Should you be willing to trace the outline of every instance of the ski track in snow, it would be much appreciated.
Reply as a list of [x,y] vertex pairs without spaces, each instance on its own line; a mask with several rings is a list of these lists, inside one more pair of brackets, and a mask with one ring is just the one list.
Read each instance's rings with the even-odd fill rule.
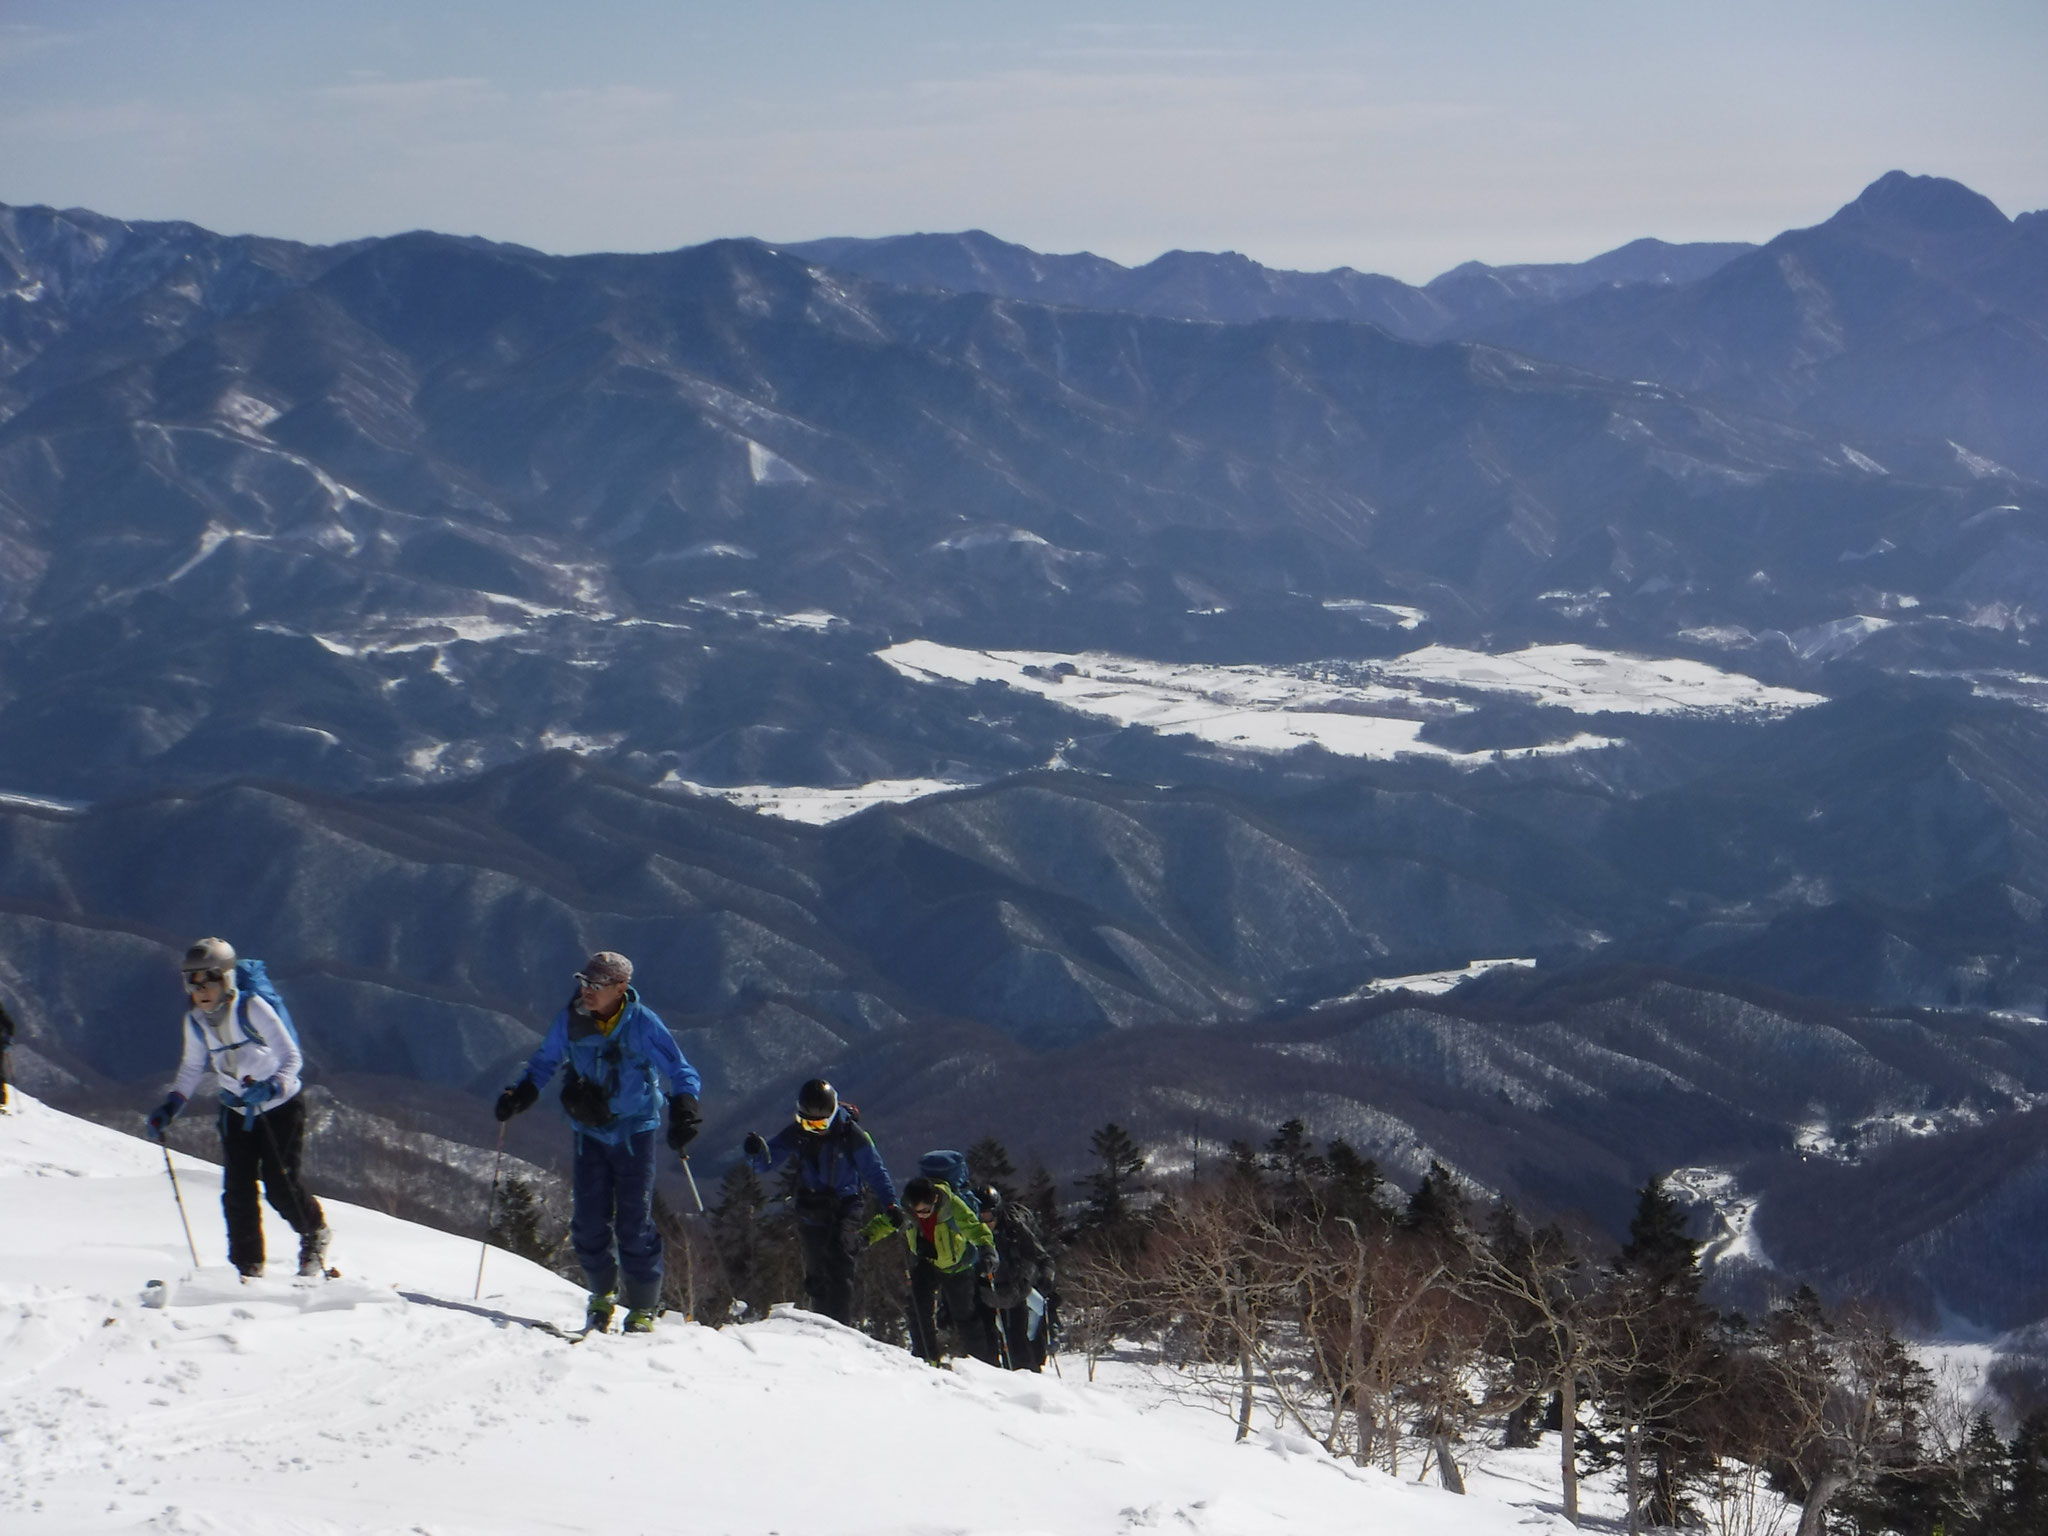
[[[534,1265],[493,1250],[480,1303],[470,1303],[478,1244],[328,1201],[341,1280],[239,1282],[225,1266],[214,1166],[176,1156],[204,1267],[193,1276],[158,1148],[17,1097],[0,1132],[0,1530],[29,1533],[566,1533],[1059,1533],[1068,1536],[1167,1530],[1203,1536],[1357,1530],[1460,1536],[1566,1529],[1536,1485],[1498,1476],[1499,1497],[1456,1497],[1332,1460],[1301,1435],[1269,1432],[1233,1446],[1228,1419],[1150,1388],[1144,1371],[1089,1385],[1076,1358],[1066,1379],[983,1369],[934,1372],[898,1350],[799,1311],[720,1331],[665,1318],[652,1338],[595,1337],[575,1346],[513,1320],[576,1321],[582,1293]],[[294,1252],[290,1233],[266,1211],[273,1257]],[[168,1306],[145,1305],[148,1281],[167,1281]]]

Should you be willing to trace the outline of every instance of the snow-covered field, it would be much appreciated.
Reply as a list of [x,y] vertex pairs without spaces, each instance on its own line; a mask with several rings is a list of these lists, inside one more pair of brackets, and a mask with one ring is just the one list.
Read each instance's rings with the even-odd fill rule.
[[1312,1005],[1311,1012],[1324,1012],[1353,1004],[1374,996],[1398,990],[1431,996],[1438,996],[1450,992],[1467,981],[1503,968],[1517,969],[1534,968],[1538,962],[1532,958],[1477,959],[1462,967],[1374,979],[1352,992],[1323,999]]
[[[239,1283],[225,1267],[215,1168],[177,1158],[204,1268],[192,1276],[159,1149],[18,1097],[0,1121],[0,1529],[13,1533],[569,1533],[1061,1533],[1180,1532],[1192,1536],[1341,1531],[1468,1536],[1565,1529],[1535,1457],[1482,1474],[1464,1499],[1329,1460],[1308,1440],[1276,1432],[1233,1446],[1227,1419],[1156,1389],[1150,1374],[1130,1368],[1103,1382],[996,1372],[969,1363],[949,1374],[805,1313],[717,1331],[666,1318],[653,1338],[597,1337],[577,1345],[518,1324],[519,1317],[574,1322],[581,1293],[538,1267],[493,1251],[478,1304],[471,1301],[478,1246],[362,1209],[329,1203],[340,1281]],[[167,1306],[144,1304],[150,1280],[167,1281]],[[272,1216],[272,1252],[290,1252],[290,1238]]]
[[[1413,755],[1468,761],[1494,760],[1498,752],[1460,753],[1419,739],[1426,717],[1454,713],[1454,703],[1424,700],[1408,682],[1331,682],[1286,669],[1159,662],[1106,654],[971,650],[914,640],[884,649],[879,656],[904,675],[920,681],[996,681],[1038,695],[1084,715],[1244,750],[1281,752],[1312,744],[1344,757],[1379,758]],[[1515,755],[1580,751],[1610,745],[1611,739],[1583,733],[1566,742],[1518,750]]]
[[[1776,714],[1821,702],[1819,696],[1765,685],[1750,677],[1692,661],[1644,659],[1572,645],[1533,646],[1500,656],[1434,645],[1385,661],[1318,668],[1159,662],[1111,654],[969,649],[920,640],[898,643],[878,653],[882,661],[919,683],[996,681],[1117,727],[1141,727],[1241,751],[1283,752],[1311,745],[1341,756],[1371,759],[1419,756],[1464,763],[1583,752],[1616,745],[1615,738],[1582,731],[1568,739],[1508,749],[1462,752],[1422,740],[1425,721],[1465,712],[1487,696],[1520,698],[1590,714]],[[787,819],[822,825],[881,803],[897,803],[968,786],[936,779],[885,780],[852,787],[705,785],[671,779],[672,784]]]
[[[977,650],[912,640],[889,647],[879,656],[906,676],[922,681],[996,681],[1044,697],[1082,714],[1250,750],[1283,751],[1312,743],[1339,755],[1373,758],[1414,755],[1473,761],[1497,759],[1498,752],[1459,753],[1419,739],[1424,719],[1469,708],[1458,695],[1512,696],[1591,714],[1776,713],[1820,703],[1820,696],[1765,685],[1749,677],[1692,661],[1633,657],[1572,645],[1533,646],[1500,656],[1436,645],[1384,661],[1344,664],[1342,681],[1317,669],[1156,662],[1110,654]],[[1612,739],[1584,732],[1568,741],[1518,750],[1511,754],[1573,752],[1610,745]]]
[[826,787],[755,785],[714,786],[695,783],[672,775],[662,781],[664,787],[684,788],[692,793],[724,799],[736,805],[785,819],[816,825],[832,823],[875,805],[905,802],[971,786],[963,782],[925,778],[880,780],[849,787]]
[[1550,644],[1499,655],[1434,645],[1371,666],[1382,677],[1520,697],[1577,711],[1629,714],[1720,713],[1781,713],[1822,703],[1822,696],[1764,684],[1753,678],[1692,660],[1628,656],[1575,644]]

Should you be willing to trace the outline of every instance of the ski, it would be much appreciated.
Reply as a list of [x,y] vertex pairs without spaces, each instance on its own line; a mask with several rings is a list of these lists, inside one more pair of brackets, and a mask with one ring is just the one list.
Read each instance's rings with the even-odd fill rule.
[[579,1343],[596,1330],[564,1328],[550,1321],[518,1315],[488,1307],[436,1297],[421,1292],[400,1290],[398,1294],[409,1303],[464,1312],[503,1324],[511,1324],[550,1335],[572,1344]]
[[519,1318],[508,1319],[531,1329],[537,1330],[563,1340],[572,1345],[580,1343],[599,1330],[588,1328],[570,1330],[544,1320],[534,1320]]

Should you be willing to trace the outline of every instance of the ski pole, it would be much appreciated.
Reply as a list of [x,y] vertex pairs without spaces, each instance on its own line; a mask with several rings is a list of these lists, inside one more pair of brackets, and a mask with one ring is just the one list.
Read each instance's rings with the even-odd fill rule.
[[160,1147],[163,1153],[172,1188],[195,1271],[200,1267],[200,1263],[175,1173],[166,1142],[160,1140]]
[[502,1164],[507,1122],[500,1121],[493,1175],[487,1210],[487,1218],[485,1234],[481,1242],[473,1300],[480,1299],[485,1259],[488,1251],[491,1225],[495,1215],[495,1200]]
[[706,1209],[694,1177],[687,1154],[681,1154],[681,1162],[698,1214],[707,1215]]

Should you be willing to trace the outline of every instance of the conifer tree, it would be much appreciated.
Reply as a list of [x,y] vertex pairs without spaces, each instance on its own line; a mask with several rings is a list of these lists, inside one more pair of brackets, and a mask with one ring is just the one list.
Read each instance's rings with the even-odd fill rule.
[[1630,1226],[1630,1237],[1620,1256],[1620,1267],[1670,1297],[1696,1298],[1702,1283],[1697,1261],[1702,1242],[1688,1235],[1689,1215],[1660,1176],[1653,1178],[1638,1193],[1638,1206]]
[[1404,1220],[1405,1225],[1416,1232],[1454,1238],[1467,1224],[1470,1200],[1450,1170],[1438,1160],[1432,1160],[1429,1170],[1409,1200]]
[[1384,1181],[1375,1161],[1362,1156],[1342,1138],[1330,1141],[1327,1151],[1327,1183],[1324,1193],[1324,1203],[1331,1215],[1356,1222],[1387,1219],[1388,1214],[1377,1193]]
[[[744,1302],[749,1318],[764,1318],[774,1303],[796,1293],[791,1273],[796,1241],[793,1221],[767,1215],[768,1194],[760,1178],[743,1163],[736,1163],[724,1174],[716,1201],[710,1208],[712,1235],[721,1262],[721,1277],[731,1288],[734,1300]],[[721,1316],[723,1312],[705,1305],[705,1316]]]
[[1283,1209],[1299,1216],[1319,1218],[1321,1214],[1321,1187],[1328,1177],[1328,1160],[1314,1151],[1314,1143],[1301,1119],[1296,1116],[1281,1124],[1267,1144],[1265,1165],[1277,1179]]
[[2031,1414],[2019,1427],[2009,1448],[2004,1486],[1988,1529],[1988,1536],[2034,1536],[2048,1529],[2048,1408]]
[[516,1176],[506,1180],[490,1230],[491,1243],[543,1265],[552,1265],[558,1243],[550,1243],[544,1235],[545,1208],[530,1182]]
[[1041,1236],[1050,1243],[1062,1231],[1061,1208],[1057,1183],[1047,1168],[1041,1163],[1034,1170],[1020,1198],[1038,1219]]
[[1018,1199],[1014,1181],[1017,1170],[1004,1145],[993,1136],[984,1136],[965,1151],[970,1178],[976,1186],[993,1185],[1005,1203]]
[[1090,1227],[1115,1230],[1125,1227],[1133,1220],[1132,1197],[1142,1190],[1138,1181],[1146,1166],[1146,1155],[1127,1131],[1113,1121],[1098,1129],[1091,1137],[1091,1148],[1097,1160],[1097,1167],[1080,1181],[1089,1190],[1084,1224]]
[[[1641,1188],[1627,1243],[1615,1264],[1618,1290],[1636,1321],[1631,1327],[1635,1358],[1616,1376],[1607,1404],[1623,1426],[1632,1495],[1642,1502],[1630,1515],[1647,1514],[1652,1525],[1675,1526],[1681,1522],[1680,1480],[1688,1468],[1687,1447],[1697,1442],[1685,1429],[1687,1415],[1694,1411],[1706,1386],[1700,1375],[1714,1313],[1700,1303],[1699,1241],[1688,1234],[1688,1213],[1659,1175]],[[1652,1463],[1652,1482],[1646,1493],[1634,1489],[1639,1454],[1648,1454]]]

